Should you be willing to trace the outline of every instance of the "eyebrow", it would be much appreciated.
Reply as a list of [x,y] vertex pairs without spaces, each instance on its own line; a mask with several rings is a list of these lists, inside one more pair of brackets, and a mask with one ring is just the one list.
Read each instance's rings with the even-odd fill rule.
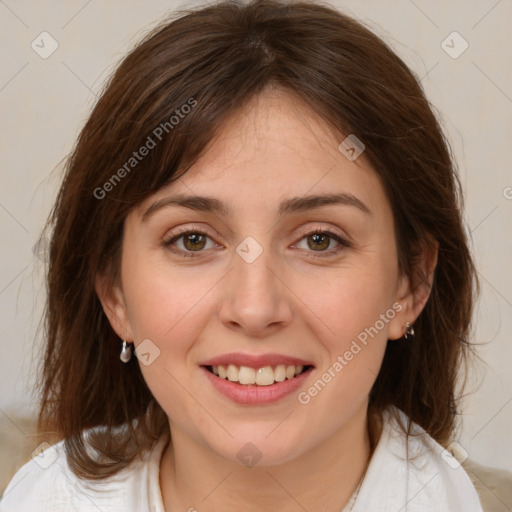
[[[338,194],[315,195],[294,197],[283,200],[280,204],[277,213],[279,217],[293,213],[302,212],[330,205],[343,205],[355,207],[368,215],[372,215],[372,211],[359,199],[355,196],[349,193],[336,193]],[[142,222],[146,221],[158,211],[169,206],[179,206],[188,208],[195,211],[219,214],[228,217],[233,215],[232,209],[225,203],[216,198],[204,196],[198,196],[178,194],[161,199],[152,204],[142,215]]]

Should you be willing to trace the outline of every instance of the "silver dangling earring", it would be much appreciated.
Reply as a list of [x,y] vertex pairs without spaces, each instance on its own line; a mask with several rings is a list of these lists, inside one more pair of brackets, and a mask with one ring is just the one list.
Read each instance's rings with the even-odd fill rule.
[[120,355],[120,359],[123,363],[127,363],[131,359],[132,355],[132,344],[127,342],[125,339],[123,342],[122,349]]
[[406,325],[406,330],[404,336],[405,339],[409,339],[410,336],[411,338],[411,340],[414,336],[414,329],[407,320]]

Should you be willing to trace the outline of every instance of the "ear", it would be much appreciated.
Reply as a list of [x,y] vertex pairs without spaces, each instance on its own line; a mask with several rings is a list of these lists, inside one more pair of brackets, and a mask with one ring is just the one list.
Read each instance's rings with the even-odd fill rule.
[[104,311],[113,329],[122,340],[133,341],[133,331],[130,324],[123,292],[119,285],[111,283],[109,278],[103,274],[98,273],[95,279],[95,289]]
[[416,254],[412,272],[412,279],[406,275],[400,275],[399,282],[395,301],[401,304],[402,308],[390,322],[390,327],[388,333],[388,339],[396,340],[400,338],[405,334],[406,328],[406,322],[409,322],[412,326],[425,306],[430,295],[434,274],[438,259],[439,242],[430,237],[426,240],[421,241],[418,247],[418,254]]

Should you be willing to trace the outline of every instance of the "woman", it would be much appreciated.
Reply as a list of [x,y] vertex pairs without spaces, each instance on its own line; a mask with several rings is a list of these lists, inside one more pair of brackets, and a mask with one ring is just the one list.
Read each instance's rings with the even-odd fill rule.
[[478,285],[461,218],[460,186],[444,135],[414,75],[383,41],[354,20],[329,8],[305,2],[289,4],[264,0],[241,5],[229,1],[192,11],[157,28],[125,58],[108,84],[79,137],[48,225],[52,230],[49,258],[46,353],[41,370],[41,404],[39,427],[54,444],[19,470],[6,489],[1,510],[144,510],[417,511],[482,511],[475,489],[462,467],[447,456],[458,408],[457,376],[471,348],[468,338],[473,304]]

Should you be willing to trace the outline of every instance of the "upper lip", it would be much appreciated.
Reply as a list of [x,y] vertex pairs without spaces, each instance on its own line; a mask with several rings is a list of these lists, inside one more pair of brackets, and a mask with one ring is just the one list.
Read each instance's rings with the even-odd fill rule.
[[287,365],[293,365],[312,366],[311,362],[295,357],[279,354],[272,353],[259,355],[238,353],[227,353],[210,359],[202,363],[201,366],[217,366],[221,365],[226,366],[230,364],[233,364],[237,366],[245,366],[255,368],[261,368],[266,366]]

